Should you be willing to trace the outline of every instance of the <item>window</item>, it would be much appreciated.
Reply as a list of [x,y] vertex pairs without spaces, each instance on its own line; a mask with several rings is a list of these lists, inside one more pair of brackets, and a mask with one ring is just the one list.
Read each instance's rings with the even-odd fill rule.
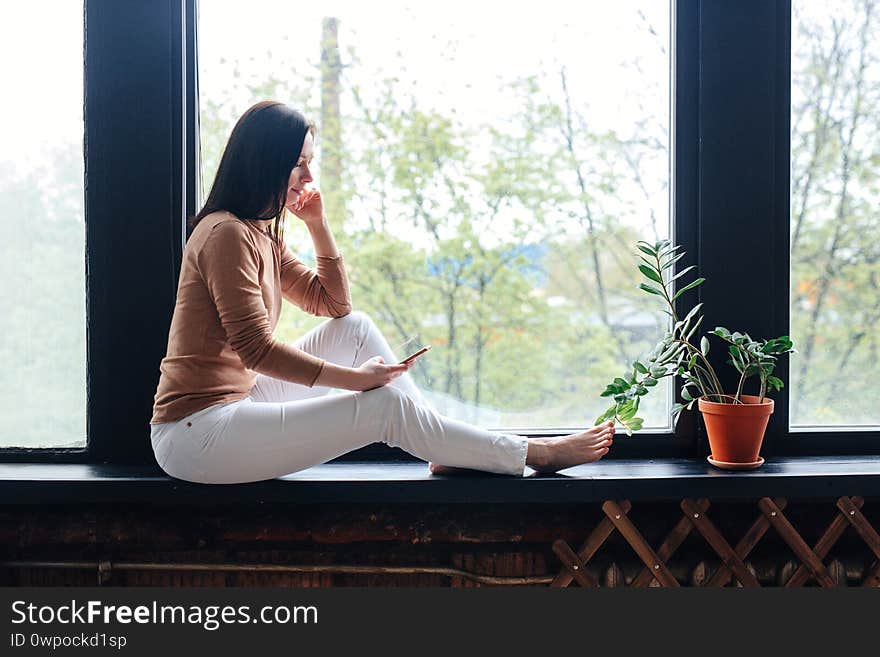
[[[271,97],[298,106],[319,123],[318,176],[332,225],[349,268],[356,308],[370,313],[394,345],[414,335],[435,348],[413,369],[413,376],[442,413],[464,420],[503,429],[570,429],[588,425],[608,406],[598,393],[663,334],[666,317],[639,292],[635,241],[669,238],[670,7],[668,2],[572,3],[554,0],[539,7],[486,3],[387,3],[377,10],[374,4],[339,2],[312,7],[273,2],[253,2],[245,14],[224,3],[200,3],[198,53],[203,191],[207,193],[233,122],[252,102]],[[648,429],[670,432],[671,388],[647,396],[642,412]],[[286,306],[275,335],[289,342],[321,320]],[[285,228],[290,247],[308,261],[311,242],[293,216]]]
[[880,282],[880,69],[880,8],[868,0],[848,0],[832,4],[797,1],[792,7],[791,228],[791,331],[800,353],[792,360],[790,424],[795,431],[825,427],[864,429],[880,426],[880,407],[876,372],[880,363],[880,304],[877,293]]
[[0,319],[2,326],[0,381],[0,447],[83,447],[86,442],[86,299],[83,158],[83,5],[75,2],[59,1],[44,3],[18,3],[4,8],[4,21],[0,33],[0,57],[6,63],[0,71],[0,83],[5,91],[0,114],[0,232]]
[[[330,215],[351,269],[359,306],[369,311],[394,341],[417,333],[436,346],[416,374],[448,411],[490,427],[563,429],[592,421],[604,401],[598,393],[664,329],[632,270],[634,239],[673,234],[707,279],[683,305],[705,301],[706,325],[743,328],[758,337],[791,333],[800,352],[778,369],[785,382],[766,439],[775,453],[878,453],[876,355],[877,132],[877,11],[871,14],[860,117],[847,158],[846,221],[834,222],[835,199],[841,198],[845,128],[852,123],[858,47],[867,4],[851,0],[832,14],[815,3],[754,3],[592,3],[582,11],[560,4],[535,8],[529,46],[504,51],[508,38],[492,37],[476,59],[471,52],[484,24],[515,39],[520,22],[507,6],[490,16],[474,6],[439,15],[430,8],[384,5],[380,39],[366,11],[337,4],[318,14],[296,11],[296,32],[266,32],[289,24],[284,3],[255,3],[247,14],[225,17],[222,4],[202,0],[200,37],[195,0],[181,0],[145,6],[85,0],[87,90],[82,96],[83,10],[62,2],[41,13],[17,6],[0,43],[7,61],[21,62],[0,72],[9,99],[0,111],[2,236],[3,404],[0,414],[2,459],[154,464],[146,431],[176,295],[186,214],[196,210],[197,137],[201,137],[205,190],[232,121],[256,98],[277,97],[300,105],[319,122],[319,180],[337,205]],[[647,435],[616,442],[615,456],[699,455],[699,428],[684,416],[670,440],[667,393],[652,393]],[[834,95],[810,61],[827,56],[840,30],[840,84]],[[324,70],[336,71],[339,120],[321,111],[322,39],[327,45]],[[277,332],[290,341],[314,320],[289,307]],[[607,315],[601,314],[586,206],[591,210]],[[832,273],[814,328],[809,317],[824,272]],[[290,245],[308,260],[307,235],[288,223]],[[818,144],[817,119],[817,101],[829,106],[827,140]],[[565,60],[565,39],[580,34],[579,56]],[[568,152],[566,89],[577,138]],[[456,349],[449,347],[449,300],[454,304]],[[807,189],[804,176],[814,151],[822,156]],[[417,245],[402,250],[398,221]],[[808,369],[803,363],[811,330],[815,341]],[[588,195],[581,195],[576,165],[581,164]],[[556,372],[535,371],[537,363],[553,362]],[[51,59],[38,46],[50,35]],[[202,86],[195,83],[197,42]],[[839,368],[838,389],[825,383]],[[83,187],[82,152],[90,181]]]

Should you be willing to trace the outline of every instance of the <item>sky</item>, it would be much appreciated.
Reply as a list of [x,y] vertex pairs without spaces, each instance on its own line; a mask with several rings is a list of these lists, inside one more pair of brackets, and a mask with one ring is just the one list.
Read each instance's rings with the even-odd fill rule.
[[[454,107],[477,123],[490,117],[505,93],[497,88],[496,74],[507,77],[566,64],[575,96],[598,124],[625,126],[637,110],[626,100],[640,79],[667,80],[668,62],[657,56],[657,46],[668,43],[669,5],[667,0],[582,1],[500,2],[493,0],[451,0],[436,4],[381,0],[369,3],[347,0],[325,0],[320,3],[294,3],[260,0],[238,3],[225,0],[199,0],[201,73],[203,89],[232,84],[229,71],[219,64],[220,59],[255,57],[254,66],[264,66],[267,49],[294,48],[305,61],[318,61],[318,26],[323,15],[339,17],[344,48],[355,39],[362,61],[396,61],[396,51],[406,54],[401,73],[418,80],[420,98],[431,98],[439,109]],[[18,102],[0,105],[0,161],[15,162],[21,171],[45,159],[55,145],[82,143],[83,3],[76,0],[7,3],[0,27],[0,57],[4,63],[0,76],[5,90],[13,90]],[[798,0],[795,10],[813,16],[828,10],[826,1]],[[658,115],[668,111],[668,85],[663,85],[653,109]],[[455,70],[441,88],[426,71],[440,75],[444,70]],[[644,75],[622,64],[640,58]],[[444,67],[438,53],[457,62]],[[654,37],[645,33],[649,24],[659,33]],[[792,38],[797,52],[797,34]]]
[[4,3],[3,19],[0,23],[0,79],[4,93],[4,101],[0,107],[0,162],[15,162],[18,170],[23,171],[31,166],[45,162],[53,147],[72,144],[83,145],[83,3],[76,0],[42,0],[38,2],[22,2]]
[[[240,60],[247,73],[257,75],[274,65],[267,53],[274,52],[274,60],[296,58],[314,64],[319,60],[320,23],[326,15],[340,19],[340,42],[346,61],[349,47],[355,46],[362,65],[356,70],[367,78],[393,70],[418,97],[422,108],[452,113],[473,128],[496,120],[511,103],[509,81],[533,73],[550,72],[558,87],[558,68],[565,66],[575,107],[587,116],[595,131],[614,127],[624,134],[644,112],[633,100],[633,94],[644,95],[646,79],[657,85],[648,112],[658,121],[668,124],[668,60],[661,50],[669,44],[669,5],[666,0],[574,3],[560,0],[546,0],[540,3],[450,0],[441,4],[382,1],[367,3],[345,0],[306,4],[260,0],[238,3],[221,0],[199,0],[200,85],[203,96],[215,89],[229,90],[237,85],[227,61]],[[14,90],[18,103],[4,103],[0,109],[0,162],[12,163],[20,175],[37,166],[50,164],[52,151],[72,144],[82,148],[83,4],[76,0],[46,0],[39,3],[13,3],[4,8],[4,20],[0,26],[0,56],[6,64],[0,74],[4,89]],[[242,90],[239,111],[248,106]],[[666,176],[662,167],[653,174]]]
[[[292,49],[307,62],[315,63],[319,56],[320,22],[325,15],[339,18],[341,49],[355,46],[366,69],[373,67],[394,71],[406,83],[417,86],[419,97],[427,106],[448,111],[457,107],[459,116],[471,117],[475,124],[491,120],[505,97],[497,82],[545,70],[557,70],[560,63],[567,65],[574,96],[593,109],[601,124],[622,126],[637,111],[625,102],[633,89],[649,78],[657,80],[664,96],[668,85],[668,62],[659,49],[667,45],[669,34],[669,7],[667,1],[596,1],[544,0],[540,3],[450,0],[444,3],[330,0],[311,4],[280,3],[268,0],[251,0],[246,6],[215,0],[200,0],[199,8],[201,82],[207,90],[231,81],[230,72],[219,63],[221,58],[245,60],[254,56],[256,66],[267,66],[266,50]],[[622,68],[640,57],[645,74]],[[668,114],[662,94],[653,110]],[[648,22],[659,32],[656,38],[646,33]],[[638,18],[637,8],[644,12],[647,23]]]
[[[322,18],[329,15],[339,19],[339,38],[345,75],[356,79],[365,96],[369,96],[372,82],[394,75],[400,79],[398,89],[417,98],[420,110],[451,117],[487,139],[486,124],[499,125],[517,107],[510,82],[531,75],[544,76],[547,98],[562,104],[559,70],[564,66],[575,111],[586,117],[592,134],[614,129],[623,139],[640,135],[635,124],[642,119],[668,130],[669,118],[669,5],[667,1],[575,2],[552,0],[539,3],[452,0],[441,4],[394,2],[364,3],[334,0],[312,5],[281,4],[267,0],[248,2],[246,12],[239,5],[217,0],[199,1],[199,81],[201,98],[230,98],[230,115],[238,116],[253,102],[242,80],[261,80],[268,72],[297,81],[319,61]],[[642,162],[644,178],[656,181],[651,202],[663,222],[668,215],[668,160],[663,156]],[[630,206],[615,214],[631,213],[637,225],[647,216],[640,189],[621,190]],[[350,205],[352,219],[375,215],[379,199],[359,198]],[[478,140],[471,143],[470,163],[479,168],[486,165]],[[581,231],[575,220],[569,220],[571,232]],[[234,77],[233,61],[238,63],[241,78]],[[207,184],[214,172],[206,170],[202,173]],[[352,66],[351,47],[355,49],[358,63]],[[497,234],[507,234],[501,219]],[[489,247],[493,236],[484,234]]]

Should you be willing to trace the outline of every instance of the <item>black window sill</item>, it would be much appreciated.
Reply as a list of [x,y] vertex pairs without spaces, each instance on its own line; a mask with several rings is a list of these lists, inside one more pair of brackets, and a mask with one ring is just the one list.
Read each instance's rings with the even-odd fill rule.
[[281,503],[299,504],[352,503],[569,503],[586,503],[614,499],[662,501],[702,497],[713,499],[744,500],[779,496],[789,498],[830,498],[842,495],[880,496],[880,456],[835,456],[827,457],[781,457],[770,459],[759,470],[734,472],[719,470],[707,463],[688,459],[612,460],[569,469],[560,474],[511,477],[474,472],[450,476],[432,476],[423,462],[371,463],[343,462],[317,466],[297,474],[259,483],[227,485],[192,484],[169,477],[156,466],[15,463],[0,465],[0,505],[67,504],[128,504],[203,505]]

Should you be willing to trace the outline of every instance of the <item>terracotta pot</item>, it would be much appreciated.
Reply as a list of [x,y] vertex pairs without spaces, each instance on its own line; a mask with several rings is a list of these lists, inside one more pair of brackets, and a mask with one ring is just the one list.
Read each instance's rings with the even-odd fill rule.
[[769,418],[774,409],[774,401],[765,397],[763,403],[758,403],[758,397],[751,395],[741,395],[742,404],[734,404],[713,402],[700,398],[697,405],[703,415],[713,460],[729,463],[757,463]]

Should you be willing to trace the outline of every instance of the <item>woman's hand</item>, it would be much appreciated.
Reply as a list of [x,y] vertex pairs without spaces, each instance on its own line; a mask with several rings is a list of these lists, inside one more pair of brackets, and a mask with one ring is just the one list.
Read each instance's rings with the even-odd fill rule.
[[324,217],[324,212],[322,198],[320,192],[317,190],[304,189],[297,198],[293,199],[287,206],[294,215],[305,223],[309,227],[318,227],[323,223]]
[[364,364],[359,367],[354,369],[356,376],[356,390],[364,391],[380,387],[386,385],[403,374],[411,368],[414,361],[406,363],[389,365],[385,363],[381,355],[368,359]]
[[384,386],[403,374],[411,368],[415,361],[407,363],[387,365],[381,357],[377,356],[370,359],[358,368],[351,368],[342,366],[329,362],[325,363],[315,385],[354,391],[364,391]]

